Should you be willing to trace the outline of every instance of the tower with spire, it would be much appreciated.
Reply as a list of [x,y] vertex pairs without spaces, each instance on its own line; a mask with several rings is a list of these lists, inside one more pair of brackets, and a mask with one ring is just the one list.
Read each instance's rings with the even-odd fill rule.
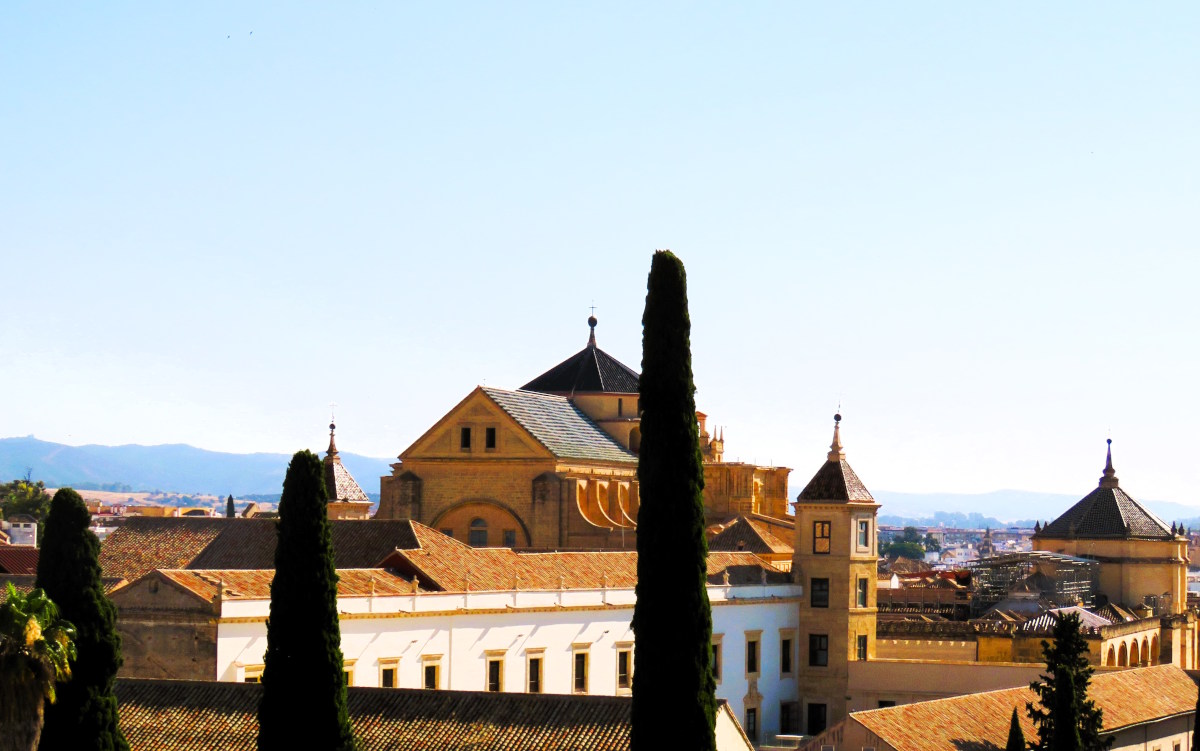
[[1034,550],[1085,557],[1099,562],[1099,592],[1112,602],[1130,608],[1149,605],[1159,614],[1183,614],[1186,608],[1188,555],[1187,540],[1176,525],[1168,524],[1131,496],[1121,486],[1113,465],[1112,440],[1108,438],[1105,465],[1097,487],[1057,518],[1037,530],[1033,538]]
[[329,444],[323,463],[324,477],[327,494],[327,510],[330,519],[369,519],[371,501],[342,462],[337,449],[335,439],[336,426],[331,418]]
[[846,717],[850,662],[873,659],[875,651],[877,555],[876,517],[879,506],[847,461],[840,434],[841,414],[835,414],[833,437],[826,460],[796,499],[793,575],[803,586],[806,598],[800,605],[799,664],[797,674],[803,704],[801,724],[806,734],[815,734]]

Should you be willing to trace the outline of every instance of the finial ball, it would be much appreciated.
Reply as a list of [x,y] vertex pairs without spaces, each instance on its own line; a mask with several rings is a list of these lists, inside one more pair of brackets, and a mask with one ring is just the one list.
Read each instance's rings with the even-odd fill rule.
[[332,421],[329,426],[329,427],[332,432],[335,428],[335,425]]
[[1106,442],[1110,447],[1113,439],[1109,438],[1107,440],[1106,438]]
[[834,417],[835,421],[835,423],[839,423],[842,418],[842,417],[839,413],[835,413]]
[[595,328],[598,322],[595,316],[590,316],[587,320],[589,327]]

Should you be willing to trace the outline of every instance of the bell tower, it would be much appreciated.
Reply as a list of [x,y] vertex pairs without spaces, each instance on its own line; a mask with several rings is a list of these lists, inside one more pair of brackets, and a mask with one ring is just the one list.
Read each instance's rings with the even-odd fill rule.
[[804,588],[805,597],[801,604],[798,682],[801,687],[802,714],[800,721],[805,733],[815,735],[847,716],[849,675],[853,662],[871,660],[875,654],[877,554],[876,516],[879,506],[848,463],[840,439],[841,415],[836,413],[833,440],[826,461],[800,493],[795,504],[794,575]]

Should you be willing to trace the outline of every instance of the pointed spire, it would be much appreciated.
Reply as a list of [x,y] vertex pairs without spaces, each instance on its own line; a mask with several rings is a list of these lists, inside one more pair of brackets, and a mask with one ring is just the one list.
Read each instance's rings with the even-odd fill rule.
[[589,347],[596,347],[595,329],[598,322],[594,314],[594,306],[593,308],[593,315],[590,315],[587,320],[590,330],[588,344]]
[[1034,533],[1037,534],[1041,532],[1042,528],[1040,521],[1035,521]]
[[1104,488],[1115,488],[1119,487],[1118,481],[1112,464],[1111,445],[1112,441],[1111,438],[1107,440],[1108,447],[1107,452],[1106,465],[1101,480],[1100,478],[1099,487]]
[[1177,534],[1178,533],[1177,526],[1175,522],[1172,522],[1171,533],[1173,536]]
[[840,441],[840,423],[842,416],[838,413],[834,415],[835,425],[833,438],[828,456],[828,461],[840,461],[845,459],[845,453]]
[[331,421],[329,426],[330,432],[330,440],[327,452],[327,457],[337,457],[338,453],[335,442],[335,424]]

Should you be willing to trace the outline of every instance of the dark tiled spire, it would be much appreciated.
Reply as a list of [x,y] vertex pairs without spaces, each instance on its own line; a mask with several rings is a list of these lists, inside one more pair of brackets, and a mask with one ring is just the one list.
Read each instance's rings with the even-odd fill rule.
[[1104,488],[1119,488],[1119,481],[1115,473],[1112,462],[1111,447],[1112,439],[1107,440],[1108,447],[1107,451],[1106,464],[1102,477],[1099,482],[1099,487]]

